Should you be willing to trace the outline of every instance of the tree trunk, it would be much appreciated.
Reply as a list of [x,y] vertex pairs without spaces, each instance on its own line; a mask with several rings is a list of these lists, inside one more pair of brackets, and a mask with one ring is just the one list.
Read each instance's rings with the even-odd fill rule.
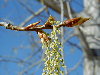
[[93,59],[89,59],[86,57],[85,56],[84,65],[84,75],[100,75],[100,59],[95,58]]
[[90,59],[89,57],[88,59],[87,54],[84,59],[84,75],[100,75],[100,0],[84,0],[84,7],[85,7],[83,12],[80,14],[87,17],[92,17],[90,22],[85,24],[88,24],[83,26],[85,27],[82,28],[82,32],[83,31],[85,37],[86,37],[87,42],[89,46],[89,50],[91,51],[92,55],[93,56],[89,55],[88,56],[92,57]]

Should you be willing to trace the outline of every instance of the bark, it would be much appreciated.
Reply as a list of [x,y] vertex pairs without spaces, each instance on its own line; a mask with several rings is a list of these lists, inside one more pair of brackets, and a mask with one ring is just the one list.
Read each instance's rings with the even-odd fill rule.
[[86,57],[85,56],[84,65],[84,75],[100,75],[100,59],[98,58],[89,59]]
[[84,8],[85,6],[83,13],[82,11],[81,15],[89,17],[92,17],[91,21],[83,26],[82,30],[84,34],[84,35],[86,38],[86,40],[89,46],[89,50],[91,51],[92,55],[88,55],[92,58],[89,58],[85,56],[84,65],[84,75],[100,75],[100,32],[99,34],[100,30],[100,25],[99,27],[100,23],[100,0],[84,0]]

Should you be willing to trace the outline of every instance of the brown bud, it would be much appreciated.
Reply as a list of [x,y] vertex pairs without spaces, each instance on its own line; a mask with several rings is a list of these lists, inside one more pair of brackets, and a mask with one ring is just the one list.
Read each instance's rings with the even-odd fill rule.
[[48,35],[43,32],[45,31],[38,31],[38,36],[39,34],[40,39],[44,39],[45,42],[49,41],[51,39],[47,36]]
[[70,20],[65,20],[63,23],[64,26],[71,27],[79,25],[90,19],[91,18],[87,18],[77,17],[78,18],[68,19]]
[[33,27],[40,23],[40,21],[37,22],[32,24],[31,24],[24,28],[27,29],[28,31],[28,29]]

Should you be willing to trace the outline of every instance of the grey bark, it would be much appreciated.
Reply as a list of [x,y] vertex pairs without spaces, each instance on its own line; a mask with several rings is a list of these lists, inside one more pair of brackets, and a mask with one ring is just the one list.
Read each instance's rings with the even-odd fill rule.
[[91,17],[91,21],[89,23],[83,24],[85,25],[81,28],[86,38],[86,40],[88,44],[90,49],[89,50],[91,51],[92,55],[93,56],[89,55],[91,58],[91,59],[86,57],[85,55],[84,66],[84,75],[100,75],[100,0],[84,0],[84,7],[85,7],[83,12],[80,14],[87,17]]
[[92,59],[88,59],[87,56],[84,61],[84,75],[100,75],[100,59],[95,58],[91,60]]

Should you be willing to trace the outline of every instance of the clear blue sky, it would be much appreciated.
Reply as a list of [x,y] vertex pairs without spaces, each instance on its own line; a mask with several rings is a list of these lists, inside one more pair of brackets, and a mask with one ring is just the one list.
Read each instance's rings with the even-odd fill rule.
[[[0,69],[0,75],[18,75],[18,72],[20,72],[24,69],[25,69],[29,66],[24,64],[24,66],[21,64],[17,64],[12,62],[6,61],[5,63],[5,61],[3,62],[1,61],[3,58],[1,58],[1,56],[5,56],[4,57],[4,60],[5,58],[12,61],[12,60],[17,61],[19,61],[14,58],[22,59],[26,59],[25,58],[31,55],[34,49],[32,51],[32,47],[30,46],[30,42],[32,42],[29,37],[29,36],[26,32],[20,31],[22,32],[7,30],[3,27],[0,27]],[[16,25],[20,24],[21,23],[27,18],[29,17],[27,16],[33,15],[30,13],[17,2],[17,0],[0,0],[0,18],[7,19],[5,20],[10,20],[12,22]],[[78,50],[77,47],[74,51],[73,48],[68,44],[63,45],[65,46],[64,50],[65,54],[65,58],[66,64],[68,68],[72,68],[77,62],[78,64],[78,62],[82,56],[82,51]],[[39,10],[43,5],[39,4],[41,3],[36,2],[36,0],[24,0],[26,1],[28,6],[34,10],[35,12]],[[83,8],[82,3],[83,5],[82,0],[73,0],[73,2],[71,4],[73,8],[76,12],[78,12],[82,11]],[[48,16],[45,11],[44,13],[43,11],[42,16],[45,14],[46,18],[39,16],[38,16],[34,18],[30,21],[29,20],[28,24],[39,21],[41,19],[37,19],[40,18],[44,21],[41,24],[47,19]],[[74,70],[69,74],[72,75],[83,75],[83,66],[81,65],[75,70]],[[52,15],[60,19],[60,15],[50,9],[50,11],[51,15]],[[38,56],[42,54],[40,53],[38,54],[34,57],[29,60],[30,62],[30,60],[35,61],[37,62],[39,59],[40,57]],[[79,43],[79,41],[76,36],[69,40],[75,43]],[[41,75],[42,71],[42,67],[39,67],[41,68],[37,70],[35,74],[36,75]],[[39,40],[39,39],[34,31],[33,33],[32,31],[32,36],[37,40],[35,41]],[[36,71],[37,66],[36,67],[30,70],[29,72],[32,73],[35,69]],[[70,28],[67,30],[71,30]],[[25,48],[22,47],[24,46]],[[40,45],[41,47],[41,44]],[[22,48],[19,48],[20,47]],[[16,49],[17,48],[19,49]]]

